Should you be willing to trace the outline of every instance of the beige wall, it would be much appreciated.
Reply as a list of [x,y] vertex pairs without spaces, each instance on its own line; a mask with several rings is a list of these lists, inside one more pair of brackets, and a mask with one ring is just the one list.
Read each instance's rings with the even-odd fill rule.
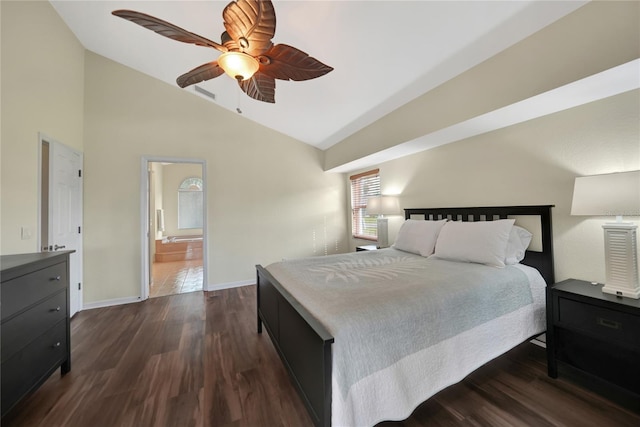
[[588,4],[484,62],[405,105],[326,150],[325,159],[325,171],[340,166],[363,157],[412,140],[525,99],[628,62],[640,57],[640,26],[637,21],[640,14],[640,2],[607,1],[596,1]]
[[[562,280],[570,277],[604,282],[604,240],[601,225],[612,218],[597,218],[570,216],[574,177],[640,169],[640,91],[636,90],[569,110],[379,165],[383,194],[400,194],[401,208],[429,207],[553,204],[553,237],[555,248],[556,280]],[[390,243],[395,238],[403,217],[390,218]],[[640,224],[640,217],[628,218]],[[353,245],[363,243],[354,241]]]
[[[206,161],[208,198],[208,254],[209,268],[207,284],[214,285],[250,280],[255,277],[254,264],[265,264],[284,258],[348,251],[346,216],[346,190],[342,176],[323,172],[321,151],[246,120],[241,116],[177,88],[151,78],[87,51],[85,76],[85,303],[138,295],[140,286],[140,161],[143,155],[177,158],[198,158]],[[117,276],[117,280],[104,279]]]
[[162,166],[163,174],[162,186],[163,188],[163,201],[162,206],[164,210],[165,220],[165,236],[194,235],[202,235],[203,229],[178,229],[178,193],[177,189],[186,178],[195,177],[202,178],[202,168],[201,164],[177,163]]
[[21,241],[20,226],[37,230],[37,145],[39,132],[83,152],[85,161],[84,202],[84,304],[135,298],[140,295],[141,279],[140,180],[142,155],[204,159],[208,169],[209,277],[205,280],[212,285],[252,280],[255,276],[254,266],[289,257],[348,251],[345,205],[346,195],[342,177],[322,172],[322,152],[283,135],[269,130],[180,89],[150,78],[84,50],[48,2],[1,2],[2,82],[2,254],[37,251],[36,239]]
[[[11,254],[37,251],[38,215],[38,138],[39,132],[79,151],[83,151],[83,121],[84,49],[65,25],[48,2],[13,2],[1,1],[0,5],[1,13],[1,132],[1,235],[0,254]],[[32,237],[28,240],[21,240],[21,226],[31,229]]]
[[[36,240],[20,240],[20,226],[37,229],[37,143],[39,131],[84,153],[85,167],[84,196],[85,304],[139,296],[141,283],[140,176],[142,155],[203,159],[207,164],[209,272],[206,283],[213,285],[252,280],[256,263],[266,264],[283,258],[343,252],[355,243],[348,240],[348,183],[343,175],[323,173],[323,152],[250,122],[207,101],[84,50],[47,2],[1,2],[2,184],[2,254],[36,251]],[[602,220],[569,216],[573,179],[577,176],[640,168],[638,90],[380,165],[383,189],[386,193],[401,193],[402,207],[553,203],[557,278],[573,277],[604,280]],[[604,20],[598,28],[627,27],[626,15],[616,21]],[[379,124],[386,130],[379,135],[395,136],[396,124],[384,120]],[[380,145],[375,136],[360,141],[358,149]],[[391,224],[392,240],[401,221],[396,217]]]

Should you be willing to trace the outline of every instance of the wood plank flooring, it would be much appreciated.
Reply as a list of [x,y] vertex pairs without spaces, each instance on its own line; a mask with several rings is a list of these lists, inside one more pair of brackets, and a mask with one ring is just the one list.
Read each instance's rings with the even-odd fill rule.
[[152,282],[149,288],[149,297],[151,298],[189,292],[199,291],[203,291],[203,262],[201,258],[196,260],[191,260],[160,262],[154,262],[152,266]]
[[[72,319],[72,370],[65,377],[55,374],[38,390],[18,405],[2,422],[2,427],[23,426],[121,427],[164,426],[168,427],[311,426],[311,422],[284,369],[266,333],[257,334],[255,330],[255,286],[213,292],[195,292],[151,299],[141,303],[83,311]],[[547,377],[544,349],[525,343],[479,369],[460,383],[446,389],[418,407],[407,421],[381,423],[378,427],[405,426],[640,426],[640,415],[629,412],[604,399],[562,379],[554,380]]]

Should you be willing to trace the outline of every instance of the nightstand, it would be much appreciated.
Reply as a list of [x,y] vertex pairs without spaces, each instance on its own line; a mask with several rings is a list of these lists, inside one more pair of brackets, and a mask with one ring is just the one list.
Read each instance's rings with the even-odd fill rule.
[[375,245],[362,245],[356,247],[356,251],[366,251],[377,250],[377,246]]
[[581,280],[569,279],[547,288],[547,343],[548,373],[550,377],[556,378],[559,372],[589,388],[625,406],[629,406],[635,410],[640,410],[640,300],[619,297],[602,293],[602,284],[593,284]]

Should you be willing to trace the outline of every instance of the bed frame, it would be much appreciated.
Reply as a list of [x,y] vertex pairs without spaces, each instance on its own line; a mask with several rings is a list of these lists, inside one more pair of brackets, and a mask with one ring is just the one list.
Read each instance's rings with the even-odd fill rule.
[[[315,425],[326,427],[331,426],[331,383],[332,355],[331,346],[334,340],[331,334],[294,298],[283,287],[266,269],[257,265],[257,331],[261,334],[263,323],[273,343],[305,405]],[[431,208],[405,209],[405,219],[424,215],[424,220],[435,220],[447,218],[451,220],[472,221],[490,221],[496,219],[504,219],[510,216],[536,216],[540,218],[542,248],[541,252],[527,251],[524,259],[521,263],[538,269],[548,285],[554,284],[554,272],[551,215],[552,204],[541,206],[523,206],[460,208]]]

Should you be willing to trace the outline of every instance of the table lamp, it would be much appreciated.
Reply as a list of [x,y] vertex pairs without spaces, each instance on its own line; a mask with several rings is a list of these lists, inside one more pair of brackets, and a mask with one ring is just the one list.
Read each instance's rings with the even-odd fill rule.
[[368,198],[366,210],[367,214],[378,215],[377,222],[377,235],[378,241],[377,248],[385,248],[389,246],[388,239],[388,219],[383,216],[388,215],[398,214],[400,211],[398,198],[393,196],[377,196]]
[[622,221],[622,215],[633,216],[640,215],[640,171],[635,171],[580,177],[575,178],[571,215],[610,216],[616,216],[616,221],[603,224],[605,248],[605,263],[606,277],[603,292],[616,295],[621,297],[640,298],[640,286],[638,270],[636,224]]

